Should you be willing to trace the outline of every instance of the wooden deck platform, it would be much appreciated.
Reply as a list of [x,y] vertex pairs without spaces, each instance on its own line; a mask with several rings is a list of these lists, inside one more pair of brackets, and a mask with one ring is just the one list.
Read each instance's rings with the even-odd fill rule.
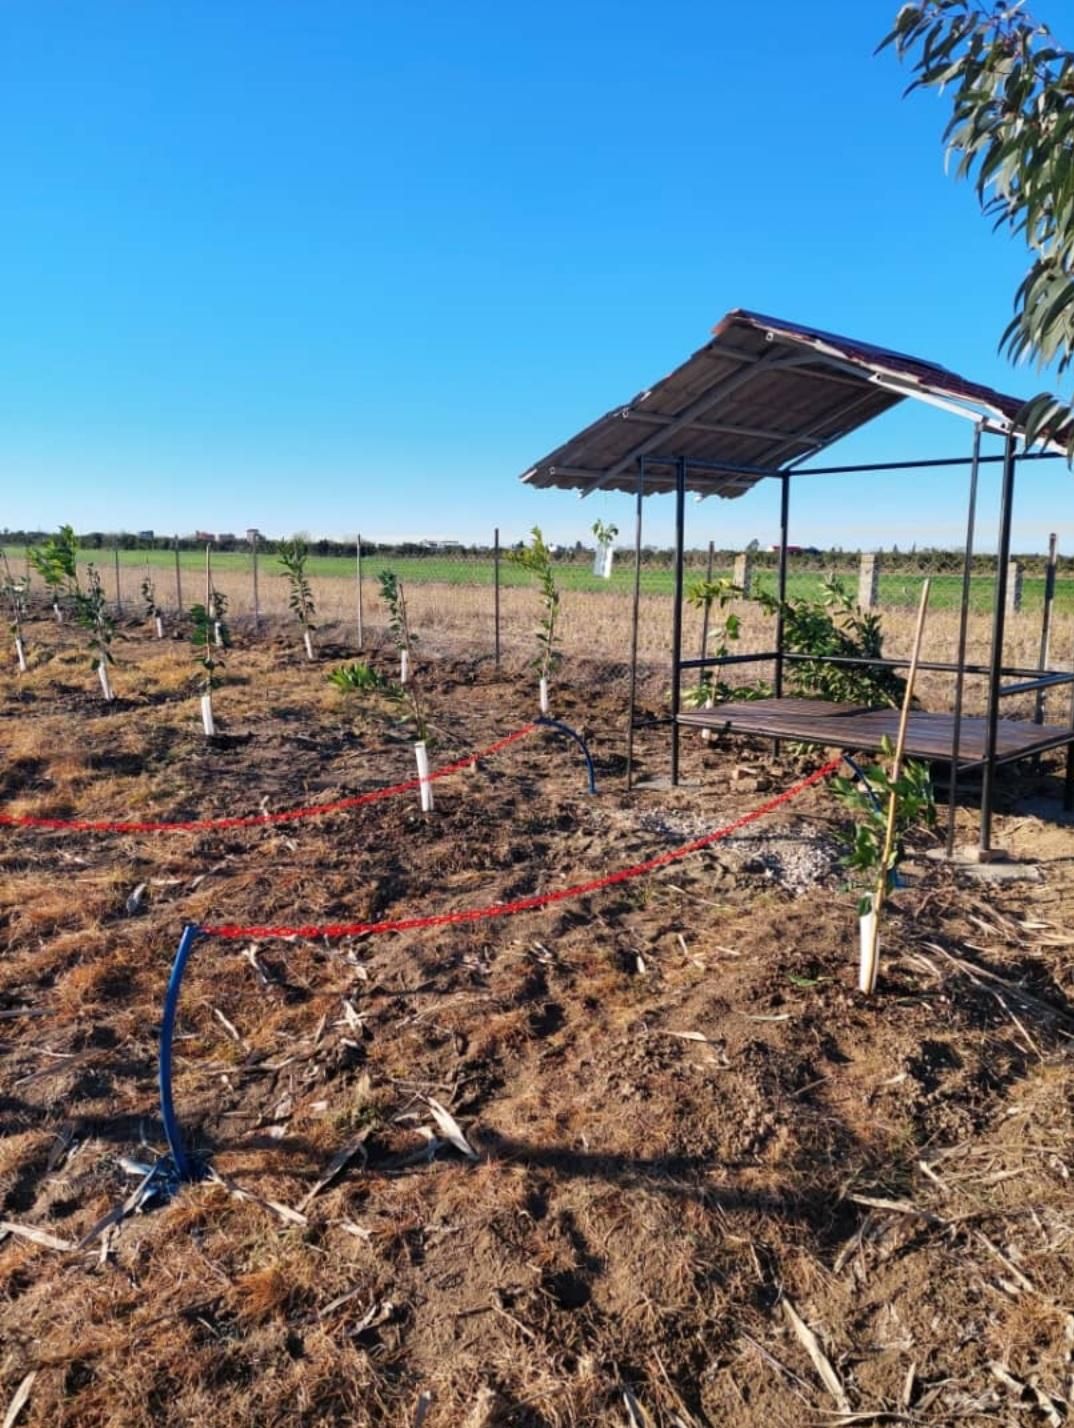
[[[744,735],[771,737],[851,751],[879,751],[885,737],[894,742],[898,733],[899,711],[801,698],[770,699],[725,703],[708,710],[681,711],[677,719],[681,726]],[[1074,731],[1069,727],[1001,719],[998,726],[997,762],[1012,762],[1074,741]],[[953,715],[913,712],[908,720],[907,753],[912,757],[930,760],[951,760],[954,735]],[[964,716],[961,727],[959,765],[966,768],[984,762],[986,754],[987,722],[984,717]]]

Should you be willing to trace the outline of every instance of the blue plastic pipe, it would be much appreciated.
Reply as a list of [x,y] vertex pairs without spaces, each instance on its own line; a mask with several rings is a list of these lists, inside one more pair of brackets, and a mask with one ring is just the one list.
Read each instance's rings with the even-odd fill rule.
[[161,1114],[164,1131],[176,1175],[180,1181],[194,1181],[197,1177],[194,1164],[187,1156],[174,1106],[172,1078],[173,1042],[181,984],[188,960],[201,931],[197,925],[188,923],[184,927],[168,981],[161,1024],[159,1050],[159,1087]]
[[588,778],[588,793],[595,795],[597,790],[594,764],[585,741],[579,733],[566,724],[541,714],[535,721],[537,725],[555,730],[573,739],[580,747],[586,762]]

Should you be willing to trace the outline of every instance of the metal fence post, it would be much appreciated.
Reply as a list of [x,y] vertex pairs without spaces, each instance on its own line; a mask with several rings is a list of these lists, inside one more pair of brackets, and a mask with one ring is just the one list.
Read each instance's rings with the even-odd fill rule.
[[[710,602],[706,600],[703,604],[702,626],[699,653],[699,658],[706,658],[708,643],[710,615]],[[706,567],[706,584],[711,585],[714,565],[714,540],[709,540]],[[698,687],[702,688],[705,684],[707,673],[705,669],[699,668]]]
[[259,587],[258,554],[258,539],[259,533],[256,528],[249,528],[248,535],[251,546],[253,590],[253,624],[255,634],[259,632],[260,622]]
[[114,546],[113,549],[116,595],[115,604],[117,616],[121,616],[123,612],[122,592],[120,582],[120,572],[119,553],[118,546]]
[[501,660],[501,621],[500,584],[500,532],[498,526],[494,531],[494,647],[495,665],[499,669]]
[[[1046,672],[1050,656],[1050,640],[1057,565],[1057,533],[1053,533],[1049,536],[1048,559],[1046,564],[1039,666],[1042,673]],[[1045,690],[1037,690],[1035,706],[1034,722],[1039,725],[1044,723]]]
[[174,541],[175,578],[177,610],[181,616],[183,612],[183,602],[180,557],[179,538],[176,533]]
[[356,535],[356,603],[357,625],[357,643],[359,652],[364,648],[364,642],[363,602],[362,579],[362,563],[361,536],[359,531]]

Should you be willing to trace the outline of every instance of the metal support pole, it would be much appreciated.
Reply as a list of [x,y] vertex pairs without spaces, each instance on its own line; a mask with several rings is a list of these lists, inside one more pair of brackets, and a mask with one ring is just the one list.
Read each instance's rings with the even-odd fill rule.
[[119,552],[118,547],[113,547],[115,582],[115,606],[117,615],[121,616],[123,612],[123,607],[122,594],[120,580],[120,571]]
[[639,461],[638,482],[636,500],[635,539],[635,562],[632,605],[630,677],[628,703],[626,759],[626,786],[628,791],[632,788],[635,708],[636,698],[638,638],[639,624],[641,554],[645,461],[643,456]]
[[175,535],[174,542],[175,578],[177,610],[181,616],[183,613],[183,605],[182,584],[180,560],[179,539],[178,535]]
[[972,566],[982,429],[978,423],[975,428],[967,512],[967,527],[963,571],[958,641],[956,659],[957,666],[953,716],[954,720],[946,843],[946,857],[951,860],[954,850],[958,781],[958,764],[960,753],[969,609],[972,590]]
[[359,652],[364,648],[364,642],[363,602],[362,579],[362,562],[361,537],[359,531],[356,535],[356,604],[357,626],[357,645]]
[[501,605],[500,600],[501,574],[500,532],[498,526],[494,531],[493,561],[494,565],[494,653],[496,669],[499,669],[501,661]]
[[[1046,567],[1039,665],[1042,674],[1047,670],[1050,654],[1050,642],[1057,567],[1057,533],[1052,533],[1049,537],[1048,559]],[[1038,725],[1044,724],[1044,711],[1045,693],[1043,689],[1038,691],[1035,704],[1034,721]]]
[[260,622],[259,587],[258,554],[258,531],[254,528],[251,533],[253,592],[253,622],[255,635],[259,630]]
[[677,786],[679,779],[679,758],[680,730],[678,721],[681,701],[680,679],[681,675],[684,573],[686,458],[678,457],[675,464],[676,481],[674,602],[672,640],[673,648],[671,701],[671,752],[670,781],[672,786]]
[[[699,653],[699,658],[704,660],[707,651],[710,617],[710,604],[707,600],[703,606],[702,626]],[[709,540],[706,568],[706,584],[711,585],[713,573],[714,557],[714,541]],[[705,670],[700,670],[699,675],[699,688],[704,686],[705,680]]]
[[991,658],[990,662],[986,752],[983,776],[979,847],[982,854],[990,852],[996,776],[996,755],[998,731],[1000,689],[1005,628],[1008,565],[1010,557],[1011,529],[1016,466],[1015,438],[1012,434],[1007,436],[1002,479]]
[[784,661],[784,606],[786,599],[788,552],[790,479],[789,475],[784,475],[781,480],[780,525],[780,539],[777,583],[776,656],[774,691],[776,698],[781,698],[783,691]]
[[[1074,811],[1074,737],[1068,745],[1067,752],[1063,805],[1065,811],[1070,812]],[[1072,736],[1074,736],[1074,693],[1072,693],[1070,716],[1070,728]]]

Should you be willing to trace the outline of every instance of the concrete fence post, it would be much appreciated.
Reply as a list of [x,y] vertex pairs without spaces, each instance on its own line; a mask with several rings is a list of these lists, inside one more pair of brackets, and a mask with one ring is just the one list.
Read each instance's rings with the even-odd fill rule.
[[860,563],[858,592],[858,604],[861,609],[867,611],[876,608],[878,601],[879,557],[874,553],[862,553]]
[[1023,567],[1020,561],[1012,560],[1008,564],[1008,575],[1006,608],[1008,613],[1018,613],[1022,610],[1023,588]]
[[749,552],[744,552],[735,557],[733,573],[733,583],[742,590],[743,594],[747,597],[751,594],[753,566],[753,555]]

